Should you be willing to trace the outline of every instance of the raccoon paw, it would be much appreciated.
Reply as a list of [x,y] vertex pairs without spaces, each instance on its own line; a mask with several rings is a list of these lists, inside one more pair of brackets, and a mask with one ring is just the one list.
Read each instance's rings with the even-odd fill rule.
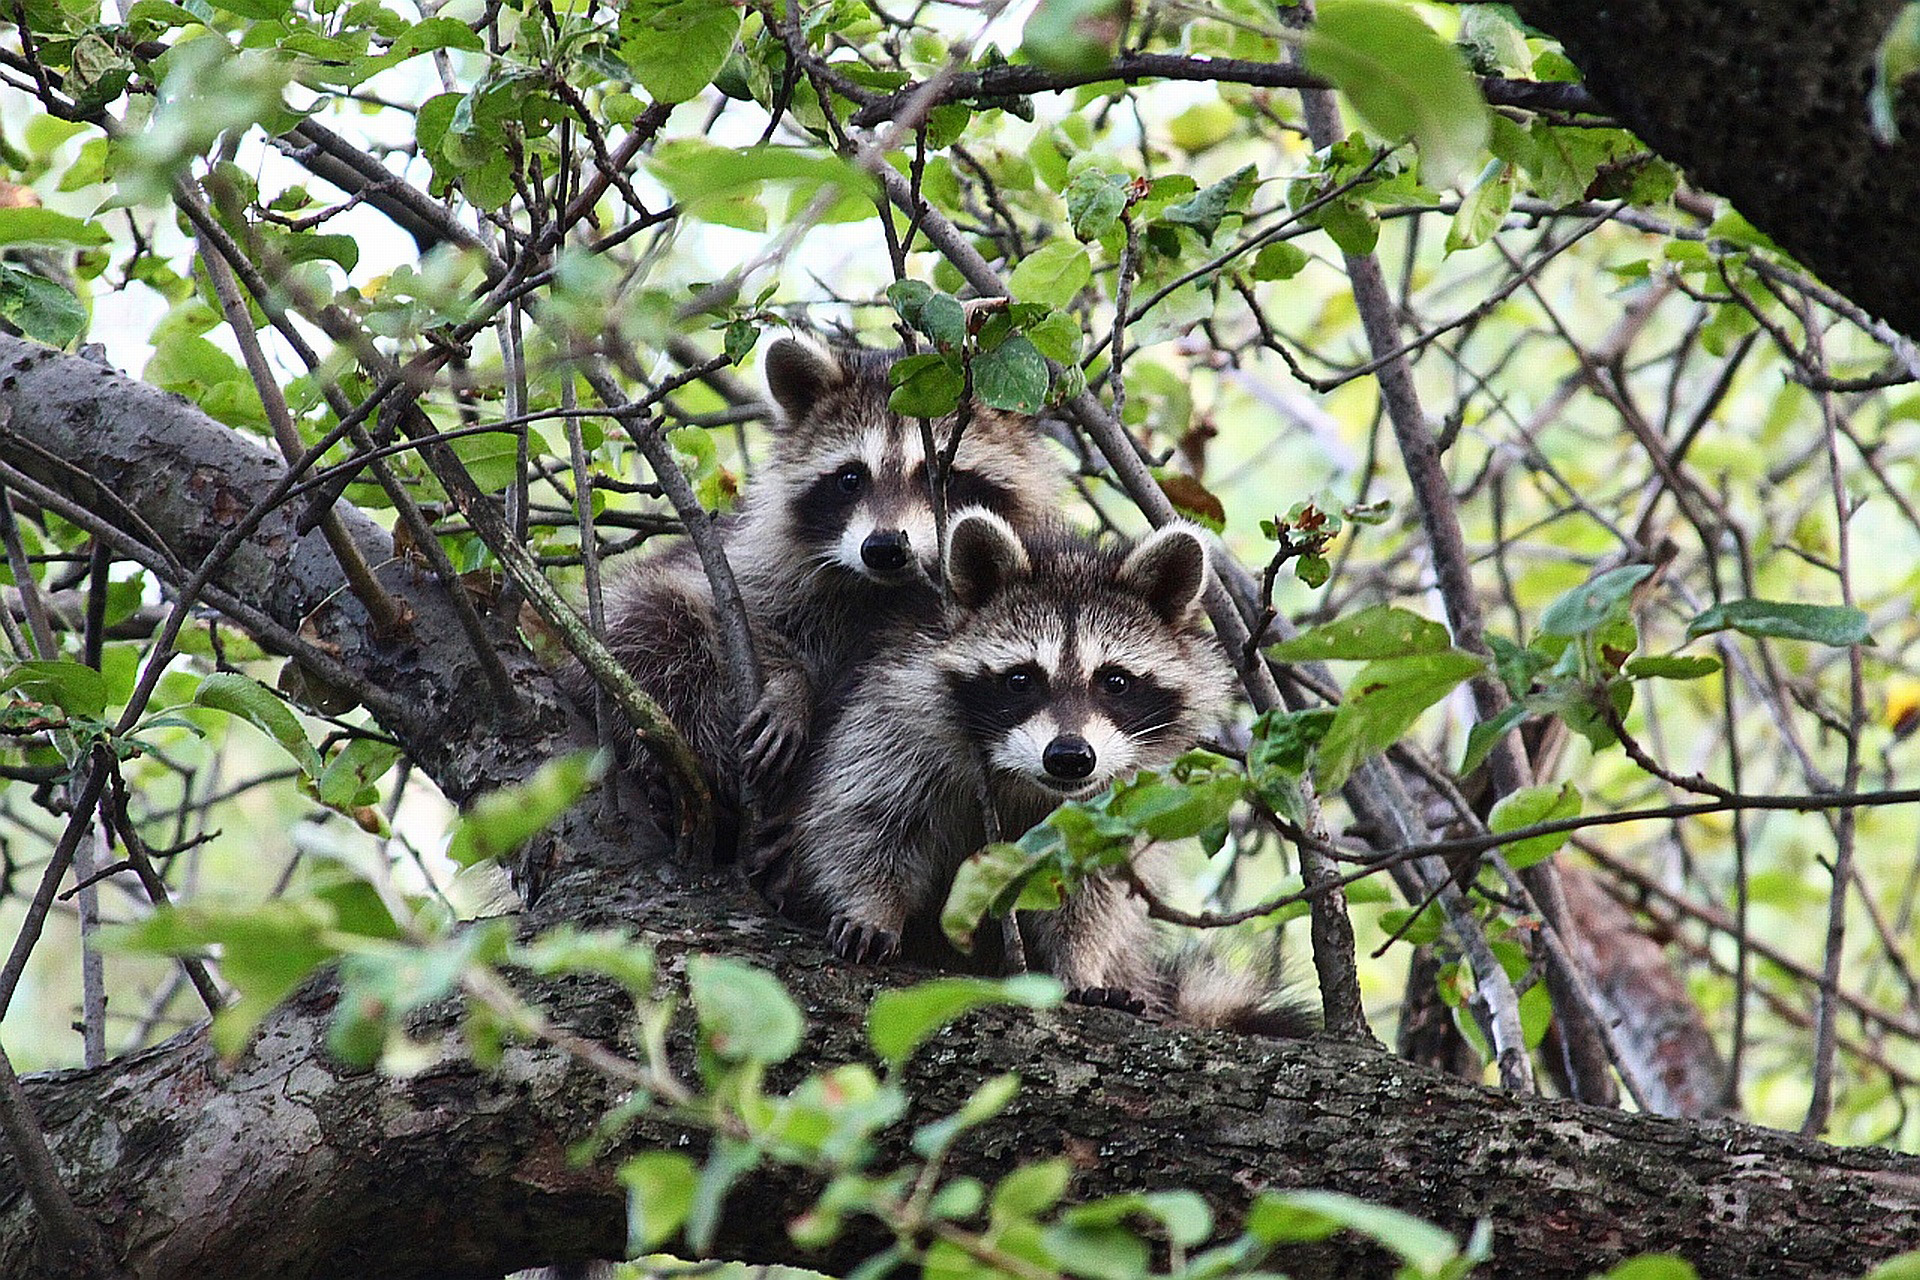
[[1137,1016],[1143,1016],[1147,1010],[1146,1002],[1125,988],[1103,986],[1071,988],[1066,997],[1068,1001],[1088,1007],[1117,1009]]
[[787,897],[799,880],[798,860],[791,856],[794,833],[791,822],[777,820],[757,830],[755,844],[743,856],[743,868],[748,879],[776,911],[784,914]]
[[807,717],[775,683],[770,683],[767,690],[742,722],[737,739],[739,761],[742,777],[758,791],[764,792],[789,775],[807,741]]
[[898,955],[900,940],[898,933],[869,925],[858,923],[846,916],[836,916],[829,925],[828,940],[837,955],[855,963],[884,963]]

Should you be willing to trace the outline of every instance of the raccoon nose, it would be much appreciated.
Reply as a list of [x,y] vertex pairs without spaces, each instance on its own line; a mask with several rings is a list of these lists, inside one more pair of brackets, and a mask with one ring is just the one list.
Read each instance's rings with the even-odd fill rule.
[[1093,772],[1096,762],[1096,754],[1091,744],[1078,735],[1067,735],[1055,739],[1046,746],[1041,760],[1047,773],[1058,778],[1073,780],[1086,778]]
[[910,547],[908,535],[904,530],[876,531],[867,536],[861,547],[861,557],[866,566],[878,572],[897,572],[905,567],[909,561]]

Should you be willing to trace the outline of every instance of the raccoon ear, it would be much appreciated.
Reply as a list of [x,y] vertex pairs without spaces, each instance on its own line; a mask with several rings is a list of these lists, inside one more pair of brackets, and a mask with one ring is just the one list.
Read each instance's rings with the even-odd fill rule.
[[1182,521],[1163,526],[1130,550],[1121,567],[1121,579],[1140,594],[1152,610],[1170,624],[1186,623],[1199,603],[1206,586],[1209,565],[1207,545],[1195,527]]
[[802,419],[823,394],[847,382],[848,370],[832,349],[814,339],[797,335],[780,338],[767,349],[764,366],[769,392],[782,411],[786,425]]
[[1002,517],[983,509],[973,509],[961,514],[949,531],[945,572],[954,601],[967,608],[977,608],[1004,590],[1011,581],[1030,572],[1030,561],[1014,530]]

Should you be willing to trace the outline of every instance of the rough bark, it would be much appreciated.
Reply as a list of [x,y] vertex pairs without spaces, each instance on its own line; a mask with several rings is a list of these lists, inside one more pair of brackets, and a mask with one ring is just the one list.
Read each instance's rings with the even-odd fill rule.
[[1589,870],[1569,866],[1562,874],[1572,921],[1572,941],[1583,970],[1593,976],[1598,999],[1615,1028],[1615,1040],[1648,1090],[1650,1108],[1659,1114],[1704,1117],[1726,1114],[1728,1069],[1685,986],[1660,944],[1640,929],[1633,917],[1610,898]]
[[[1920,1158],[1837,1148],[1745,1126],[1679,1122],[1493,1093],[1358,1047],[1198,1035],[1155,1027],[1116,1012],[1069,1009],[1054,1014],[983,1013],[923,1050],[911,1075],[920,1120],[952,1109],[989,1075],[1018,1069],[1028,1084],[1016,1106],[968,1140],[958,1169],[994,1178],[1017,1160],[1064,1152],[1075,1158],[1082,1195],[1140,1186],[1192,1185],[1230,1217],[1258,1187],[1328,1186],[1401,1207],[1463,1232],[1482,1217],[1494,1225],[1497,1276],[1581,1276],[1640,1250],[1676,1249],[1710,1275],[1846,1276],[1920,1239]],[[619,1198],[603,1170],[572,1170],[564,1155],[614,1097],[609,1085],[548,1048],[518,1046],[494,1074],[473,1070],[451,1049],[452,1010],[423,1020],[414,1033],[450,1045],[441,1063],[405,1081],[341,1069],[321,1048],[332,993],[322,984],[270,1019],[257,1043],[234,1065],[220,1065],[200,1032],[96,1070],[46,1075],[28,1086],[67,1184],[138,1276],[491,1276],[526,1263],[608,1253],[619,1246]],[[267,490],[281,463],[177,400],[20,342],[0,338],[1,457],[84,499],[107,483],[191,563],[206,524]],[[530,709],[520,720],[488,719],[479,678],[454,626],[420,624],[394,644],[372,642],[315,533],[304,539],[278,514],[250,541],[221,580],[292,625],[333,599],[325,636],[344,660],[419,702],[393,729],[455,793],[525,773],[566,736],[547,677],[522,654],[509,655]],[[863,1057],[864,1012],[876,975],[831,964],[816,940],[773,922],[729,881],[695,881],[654,857],[612,877],[600,868],[641,855],[629,833],[599,833],[577,812],[550,839],[557,875],[523,924],[627,922],[642,928],[671,962],[693,949],[725,950],[774,970],[793,990],[813,1025],[799,1068]],[[715,1250],[724,1256],[845,1268],[874,1238],[855,1235],[826,1258],[802,1258],[782,1233],[810,1191],[804,1180],[775,1170],[737,1189]],[[0,1156],[0,1276],[42,1275],[42,1228],[9,1157]],[[558,1021],[599,1037],[622,1034],[625,1009],[592,984],[565,982],[543,992]],[[1341,1244],[1284,1263],[1296,1276],[1374,1274],[1380,1260]],[[388,586],[423,620],[443,618],[438,586],[390,567]],[[635,1147],[697,1147],[700,1137],[656,1118],[635,1130]],[[373,552],[384,534],[357,515],[349,525]],[[888,1136],[882,1159],[902,1154],[908,1124]]]
[[[967,1141],[955,1169],[993,1179],[1017,1161],[1067,1152],[1076,1162],[1078,1195],[1145,1186],[1192,1185],[1229,1213],[1260,1187],[1328,1186],[1423,1213],[1462,1233],[1481,1217],[1494,1223],[1497,1276],[1577,1277],[1647,1248],[1679,1250],[1707,1276],[1849,1276],[1920,1238],[1920,1160],[1877,1150],[1843,1150],[1743,1125],[1689,1123],[1499,1094],[1356,1047],[1169,1032],[1112,1011],[1069,1009],[1047,1015],[988,1011],[924,1048],[910,1077],[918,1108],[884,1143],[883,1159],[903,1154],[907,1127],[957,1106],[982,1079],[1015,1069],[1027,1084],[1015,1106]],[[137,1276],[485,1276],[524,1263],[615,1248],[622,1215],[605,1173],[570,1169],[563,1154],[613,1098],[607,1085],[550,1050],[519,1047],[493,1075],[471,1070],[451,1047],[439,1065],[406,1081],[339,1069],[319,1049],[331,993],[320,988],[271,1020],[258,1044],[229,1069],[194,1035],[105,1069],[36,1079],[31,1092],[83,1207],[100,1218]],[[780,973],[811,1018],[806,1065],[864,1058],[863,1015],[872,973],[825,964],[814,941],[766,920],[724,883],[672,883],[643,872],[581,921],[642,918],[670,964],[689,949],[719,946]],[[811,1184],[776,1170],[736,1190],[716,1248],[727,1256],[843,1269],[876,1241],[870,1230],[823,1257],[797,1252],[782,1225],[806,1206]],[[32,1275],[38,1223],[0,1167],[0,1275]],[[595,1035],[618,1036],[622,1010],[597,987],[573,982],[544,992],[561,1019]],[[1282,1263],[1295,1276],[1380,1274],[1379,1259],[1342,1245]],[[640,1124],[635,1146],[698,1149],[702,1136],[657,1118]],[[451,1042],[445,1012],[415,1031]]]
[[1697,185],[1725,196],[1750,220],[1835,289],[1910,337],[1920,334],[1920,297],[1908,285],[1920,268],[1920,242],[1911,234],[1920,210],[1920,108],[1911,85],[1898,101],[1899,140],[1888,146],[1869,131],[1867,105],[1876,51],[1902,0],[1841,0],[1828,4],[1676,4],[1660,0],[1632,0],[1598,5],[1579,0],[1515,0],[1523,19],[1560,39],[1597,99],[1663,157],[1684,167]]
[[[388,726],[448,795],[457,801],[520,777],[556,752],[561,737],[575,729],[550,680],[523,646],[503,629],[497,649],[523,696],[509,724],[503,724],[478,662],[467,645],[447,594],[396,551],[392,535],[344,502],[337,507],[351,536],[386,588],[412,611],[412,623],[404,634],[383,640],[372,633],[364,607],[342,586],[342,573],[318,530],[301,535],[295,527],[305,503],[296,500],[273,509],[216,574],[213,584],[299,632],[380,687],[401,694],[402,718]],[[184,399],[18,337],[0,336],[0,459],[68,497],[140,543],[157,536],[189,572],[197,571],[216,544],[286,472],[286,464],[262,442],[219,426]]]

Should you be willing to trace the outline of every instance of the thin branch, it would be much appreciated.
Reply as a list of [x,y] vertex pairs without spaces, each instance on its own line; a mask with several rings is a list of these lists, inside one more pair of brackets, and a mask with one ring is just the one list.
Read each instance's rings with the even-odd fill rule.
[[[1062,91],[1108,81],[1134,82],[1151,79],[1241,84],[1265,88],[1328,89],[1328,82],[1290,63],[1152,53],[1126,53],[1104,65],[1065,71],[1030,65],[1000,66],[954,76],[922,109],[948,102],[973,101],[982,106],[996,105],[988,100]],[[1583,86],[1486,77],[1480,83],[1489,103],[1535,110],[1605,114]],[[861,108],[850,120],[856,127],[870,127],[896,117],[905,105],[924,93],[925,83],[915,82]]]

